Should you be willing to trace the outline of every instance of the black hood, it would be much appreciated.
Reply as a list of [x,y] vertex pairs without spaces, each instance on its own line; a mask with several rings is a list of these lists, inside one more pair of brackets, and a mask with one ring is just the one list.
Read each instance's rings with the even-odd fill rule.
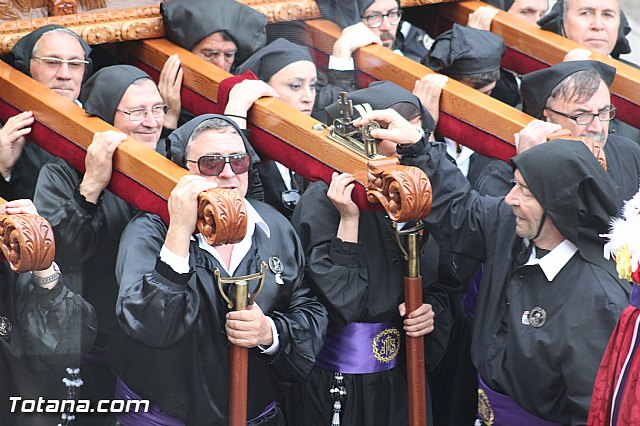
[[[357,105],[367,103],[375,110],[386,109],[395,104],[402,102],[407,102],[416,106],[421,113],[422,126],[426,133],[431,133],[435,128],[435,123],[431,115],[422,104],[418,97],[407,90],[389,81],[379,81],[373,83],[367,88],[354,91],[348,93],[348,99],[352,100],[353,106]],[[326,118],[326,123],[331,124],[333,120],[339,117],[339,108],[337,102],[330,105],[325,108]],[[359,116],[357,111],[353,110],[356,117]]]
[[244,132],[238,126],[233,119],[223,115],[217,114],[203,114],[192,119],[175,130],[169,135],[166,141],[160,140],[155,150],[164,154],[168,150],[170,151],[169,158],[175,163],[181,167],[186,168],[185,150],[189,139],[198,125],[209,119],[218,118],[228,122],[237,132],[241,137],[247,153],[250,155],[251,163],[248,173],[248,181],[249,183],[246,197],[262,201],[264,200],[264,194],[258,171],[255,165],[260,159],[248,140]]
[[116,65],[103,68],[97,72],[83,85],[80,96],[80,100],[87,113],[94,115],[113,125],[117,107],[129,86],[139,79],[148,79],[153,81],[149,75],[136,67],[129,65]]
[[[66,28],[59,25],[50,24],[39,28],[24,36],[16,43],[11,51],[3,58],[8,63],[17,69],[30,76],[30,62],[32,55],[34,46],[43,35],[48,32],[53,30]],[[84,59],[90,63],[85,66],[85,71],[83,80],[86,80],[91,73],[92,67],[92,62],[89,56],[92,48],[77,34],[71,31],[69,35],[74,35],[81,45],[84,51]]]
[[582,141],[556,139],[530,149],[512,159],[515,166],[520,172],[527,185],[561,234],[578,248],[579,253],[585,260],[609,270],[612,265],[603,256],[603,246],[605,241],[600,235],[608,232],[611,217],[616,215],[621,201],[617,199],[616,186],[589,149]]
[[307,48],[291,42],[283,38],[278,38],[266,46],[256,52],[236,69],[236,74],[241,75],[248,70],[250,70],[263,81],[268,82],[272,76],[285,67],[292,63],[303,61],[313,62],[312,58]]
[[252,8],[232,0],[174,0],[160,4],[160,10],[164,23],[165,32],[168,39],[186,49],[191,50],[203,39],[212,34],[224,30],[232,37],[237,45],[236,63],[241,63],[253,53],[265,45],[266,41],[266,28],[267,18]]
[[553,89],[568,77],[575,73],[580,71],[591,70],[597,71],[607,86],[610,86],[615,76],[616,69],[603,63],[596,61],[587,60],[585,61],[576,61],[562,62],[553,66],[529,73],[522,77],[521,88],[521,95],[523,103],[523,112],[539,119],[543,119],[543,112],[548,99]]
[[503,37],[490,32],[460,25],[454,23],[452,29],[445,32],[436,38],[431,48],[421,62],[434,71],[448,75],[473,75],[493,72],[500,69],[501,59],[505,51]]

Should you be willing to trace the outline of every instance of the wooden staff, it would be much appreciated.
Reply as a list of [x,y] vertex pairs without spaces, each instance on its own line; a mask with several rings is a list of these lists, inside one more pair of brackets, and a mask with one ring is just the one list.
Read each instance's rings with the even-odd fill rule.
[[[397,241],[406,262],[406,274],[404,280],[405,304],[407,315],[420,307],[423,303],[422,280],[420,273],[420,255],[425,242],[424,227],[420,221],[416,227],[396,232]],[[426,394],[425,371],[424,337],[414,337],[406,336],[407,373],[409,421],[409,426],[426,426]],[[406,247],[402,243],[400,236],[405,236]]]
[[[248,379],[248,348],[239,346],[232,344],[230,348],[230,378],[229,387],[230,391],[229,400],[229,426],[245,426],[247,417]],[[236,282],[233,287],[235,304],[234,310],[239,311],[247,309],[248,305],[248,285],[247,281],[242,280]]]
[[[247,421],[248,377],[248,348],[230,344],[229,409],[229,426],[246,426]],[[257,273],[240,277],[222,278],[218,269],[213,270],[216,278],[221,296],[227,301],[228,307],[236,311],[244,310],[253,303],[262,288],[266,271],[269,267],[265,262],[261,262],[261,271]],[[250,291],[248,282],[260,279],[258,286],[254,291]],[[223,288],[225,284],[230,285],[233,300],[228,297]]]

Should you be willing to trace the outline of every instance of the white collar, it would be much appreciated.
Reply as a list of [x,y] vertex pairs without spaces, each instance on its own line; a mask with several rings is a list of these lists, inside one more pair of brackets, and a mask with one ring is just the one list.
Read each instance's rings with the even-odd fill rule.
[[240,242],[235,244],[232,253],[230,264],[228,270],[217,250],[205,242],[201,234],[197,234],[198,243],[200,248],[210,253],[227,272],[231,277],[242,260],[249,251],[252,243],[252,237],[255,231],[256,225],[270,238],[270,230],[268,225],[251,204],[244,198],[245,207],[247,212],[247,231],[245,237]]
[[536,258],[536,248],[534,245],[529,259],[525,265],[539,265],[549,282],[552,282],[556,276],[569,261],[578,250],[576,246],[568,240],[565,239],[546,255],[540,259]]

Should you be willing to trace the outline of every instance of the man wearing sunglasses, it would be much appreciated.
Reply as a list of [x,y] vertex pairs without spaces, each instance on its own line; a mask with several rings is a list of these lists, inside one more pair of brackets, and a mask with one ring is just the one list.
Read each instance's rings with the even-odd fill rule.
[[628,200],[637,192],[640,175],[640,146],[634,141],[622,136],[609,133],[610,123],[616,116],[616,108],[611,103],[609,87],[615,76],[615,68],[597,61],[571,61],[560,63],[548,68],[533,72],[523,76],[521,90],[524,112],[539,119],[530,123],[518,134],[517,144],[518,152],[522,152],[534,145],[544,142],[549,135],[561,128],[569,130],[572,136],[587,138],[603,146],[608,166],[607,172],[616,184],[622,200]]
[[[229,369],[229,343],[249,348],[248,425],[285,425],[275,401],[287,387],[284,382],[301,381],[307,378],[315,361],[315,353],[321,346],[327,322],[326,311],[303,281],[304,257],[299,239],[287,219],[269,205],[244,197],[248,222],[246,235],[240,243],[213,247],[207,244],[200,234],[193,235],[197,217],[197,197],[200,192],[215,188],[236,189],[243,197],[252,191],[249,174],[258,158],[238,126],[226,116],[210,114],[194,118],[169,135],[172,159],[191,172],[179,181],[168,200],[170,221],[168,227],[155,215],[144,213],[133,218],[122,235],[116,270],[120,289],[115,311],[122,331],[112,342],[110,356],[114,370],[119,378],[115,393],[131,399],[142,397],[157,407],[161,417],[154,424],[189,424],[228,425]],[[269,265],[265,272],[263,289],[249,309],[239,312],[230,312],[221,296],[215,271],[222,277],[240,277],[259,272],[262,261]],[[122,413],[117,415],[122,425],[151,424],[146,414]]]
[[[54,91],[70,101],[77,102],[83,80],[90,72],[89,45],[71,30],[57,25],[47,25],[32,32],[19,40],[4,60],[46,87]],[[34,120],[32,111],[25,111],[8,119],[0,131],[0,196],[6,199],[32,198],[38,172],[42,166],[52,160],[52,156],[34,144],[26,144]]]

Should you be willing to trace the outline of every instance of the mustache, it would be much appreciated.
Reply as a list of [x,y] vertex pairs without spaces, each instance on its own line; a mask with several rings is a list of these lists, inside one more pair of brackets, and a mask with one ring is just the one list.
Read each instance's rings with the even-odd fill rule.
[[600,144],[604,143],[606,137],[605,133],[601,132],[600,133],[590,132],[585,132],[579,135],[582,137],[590,139],[590,140]]
[[380,35],[379,36],[382,41],[389,40],[394,40],[395,38],[395,36],[391,33],[387,31],[380,33]]

